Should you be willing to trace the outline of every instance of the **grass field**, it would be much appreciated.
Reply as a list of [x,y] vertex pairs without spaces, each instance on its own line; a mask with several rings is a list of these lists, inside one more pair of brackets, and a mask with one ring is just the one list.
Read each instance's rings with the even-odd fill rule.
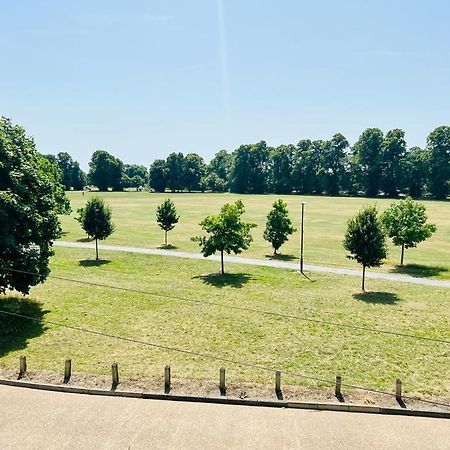
[[[305,227],[305,262],[333,266],[359,267],[357,264],[347,258],[342,245],[347,219],[352,216],[364,205],[377,204],[380,211],[388,207],[392,201],[383,199],[287,196],[182,193],[178,194],[153,194],[145,192],[101,193],[113,209],[113,219],[118,229],[106,242],[112,245],[125,245],[149,248],[159,247],[163,241],[163,231],[156,225],[155,214],[156,208],[165,198],[170,197],[175,203],[180,216],[180,223],[169,234],[170,243],[179,250],[190,251],[199,251],[198,245],[190,241],[190,237],[200,233],[199,222],[205,215],[217,213],[223,204],[242,198],[246,208],[245,219],[257,223],[258,227],[252,231],[254,239],[250,249],[242,255],[259,258],[269,257],[271,253],[270,245],[262,238],[267,213],[276,199],[282,197],[287,203],[294,223],[299,229],[300,201],[306,201]],[[425,201],[429,220],[437,225],[438,230],[433,237],[415,248],[406,251],[405,260],[406,266],[402,268],[397,266],[400,256],[400,249],[391,246],[385,266],[376,270],[408,273],[412,275],[450,279],[450,202]],[[82,196],[81,192],[69,193],[74,212],[69,216],[61,217],[64,233],[63,239],[73,241],[82,240],[87,238],[74,218],[76,209],[83,206],[92,193]],[[297,259],[299,255],[299,233],[295,233],[289,242],[281,248],[282,259]]]
[[[0,297],[0,309],[9,309],[53,321],[266,366],[284,369],[332,380],[340,372],[345,382],[391,391],[397,376],[403,380],[406,392],[449,399],[450,391],[448,372],[449,344],[372,333],[230,308],[225,305],[303,316],[350,325],[357,325],[450,340],[450,301],[447,289],[370,280],[369,287],[373,292],[362,295],[359,291],[359,280],[351,277],[315,274],[313,283],[291,271],[229,264],[230,273],[224,279],[215,275],[217,264],[211,262],[103,251],[104,261],[96,264],[90,250],[57,248],[51,263],[52,275],[148,291],[157,295],[147,295],[79,284],[52,278],[32,290],[30,298]],[[163,365],[171,364],[175,379],[216,380],[221,362],[91,335],[53,325],[38,324],[0,316],[0,367],[17,367],[18,355],[27,354],[30,368],[61,372],[62,362],[67,356],[72,358],[75,372],[108,374],[113,361],[120,363],[121,377],[137,379],[161,377]],[[153,207],[161,198],[144,195],[118,195],[109,196],[114,208],[118,230],[112,243],[150,244],[161,236],[152,224]],[[189,227],[188,235],[196,231],[194,224],[203,213],[213,211],[230,196],[186,196],[176,196],[177,203],[185,217],[177,233],[173,233],[173,242],[182,248],[191,249],[181,230]],[[226,364],[229,381],[273,384],[273,374]],[[257,215],[257,205],[270,202],[273,198],[259,197],[249,204],[249,218],[262,220],[264,211]],[[83,235],[65,218],[66,238],[77,239]],[[222,307],[164,297],[164,294],[190,299],[220,302]],[[336,209],[334,216],[344,218],[350,211],[351,199],[345,199],[346,213]],[[299,378],[287,377],[283,382],[293,384],[310,384]],[[260,241],[253,250],[255,256],[263,254],[265,250]],[[331,242],[338,241],[338,232],[326,234],[322,224],[323,232]],[[313,214],[315,200],[310,202],[311,214],[318,225],[318,212]],[[182,202],[194,198],[204,203],[196,206]],[[127,215],[126,204],[130,205],[129,228],[124,227]],[[138,214],[139,209],[147,205],[148,214]],[[332,253],[337,262],[339,252],[337,248]],[[439,207],[433,214],[437,222]],[[323,209],[319,216],[326,220]]]

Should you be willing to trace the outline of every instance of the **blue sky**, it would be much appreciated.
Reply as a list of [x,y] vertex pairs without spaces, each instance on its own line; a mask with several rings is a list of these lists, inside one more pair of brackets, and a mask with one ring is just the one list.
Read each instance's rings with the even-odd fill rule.
[[0,0],[0,113],[25,127],[43,153],[69,152],[85,167],[95,149],[106,149],[126,162],[148,164],[172,151],[195,152],[208,159],[221,148],[232,150],[240,144],[264,139],[271,145],[297,142],[300,138],[325,139],[340,131],[353,143],[366,127],[379,127],[384,131],[398,127],[406,130],[407,144],[424,146],[427,134],[436,127],[450,122],[450,1],[397,1],[205,0],[53,1],[23,0],[15,2]]

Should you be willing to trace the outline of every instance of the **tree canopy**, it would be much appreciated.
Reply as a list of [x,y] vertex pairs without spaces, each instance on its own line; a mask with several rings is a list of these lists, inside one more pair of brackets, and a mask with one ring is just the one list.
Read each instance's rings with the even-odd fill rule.
[[122,190],[122,177],[124,165],[120,160],[104,150],[97,150],[92,156],[91,160],[89,163],[90,170],[88,176],[89,182],[94,185],[97,186],[100,191],[107,191],[109,187],[114,190]]
[[396,203],[394,203],[382,214],[381,218],[388,235],[392,240],[395,246],[402,246],[400,265],[403,265],[404,257],[404,250],[409,248],[416,247],[418,243],[423,241],[430,237],[436,230],[436,225],[427,223],[427,217],[424,205],[415,201],[408,197]]
[[196,236],[191,239],[198,243],[201,248],[202,254],[206,257],[220,251],[221,255],[221,273],[224,274],[224,251],[228,254],[233,253],[238,254],[249,247],[253,239],[250,233],[251,229],[257,226],[255,223],[243,222],[241,218],[245,211],[244,205],[240,199],[232,204],[225,204],[218,215],[211,215],[204,218],[200,223],[201,227],[209,236]]
[[7,289],[16,290],[24,294],[29,292],[30,287],[44,281],[50,272],[48,265],[50,257],[53,253],[52,248],[53,241],[60,236],[61,230],[57,214],[68,209],[68,200],[65,196],[62,183],[62,174],[58,167],[37,152],[34,142],[31,138],[27,137],[23,128],[2,117],[0,121],[0,252],[1,256],[0,267],[0,292],[4,293]]
[[175,227],[176,223],[178,223],[179,219],[174,203],[169,199],[166,199],[162,204],[158,206],[156,213],[156,217],[158,225],[164,230],[165,234],[165,245],[167,246],[168,242],[167,241],[167,233]]

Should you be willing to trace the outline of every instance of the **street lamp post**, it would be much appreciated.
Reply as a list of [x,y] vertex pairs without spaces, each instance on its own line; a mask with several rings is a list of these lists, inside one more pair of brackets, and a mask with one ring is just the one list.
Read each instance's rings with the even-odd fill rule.
[[304,216],[305,202],[301,202],[301,233],[300,254],[300,271],[303,275],[304,252]]

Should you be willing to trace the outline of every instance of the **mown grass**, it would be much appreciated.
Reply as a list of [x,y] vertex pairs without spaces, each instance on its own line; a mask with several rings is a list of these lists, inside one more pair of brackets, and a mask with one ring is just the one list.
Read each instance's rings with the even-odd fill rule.
[[[305,263],[336,266],[357,267],[356,263],[348,259],[342,245],[347,219],[355,214],[364,205],[376,204],[381,212],[391,204],[392,200],[339,197],[306,197],[302,196],[246,195],[200,193],[159,194],[143,192],[101,193],[112,208],[114,221],[118,229],[106,242],[112,245],[124,245],[149,248],[161,247],[163,240],[163,232],[157,225],[155,218],[156,207],[166,198],[170,197],[175,203],[180,216],[180,222],[169,234],[170,243],[175,249],[198,252],[198,245],[191,241],[189,237],[202,233],[198,223],[205,215],[217,213],[223,204],[242,198],[246,208],[245,219],[257,223],[258,227],[252,232],[254,241],[249,249],[242,256],[261,258],[270,257],[272,252],[269,244],[262,238],[267,214],[276,198],[282,198],[287,202],[291,216],[299,229],[300,201],[306,201],[305,227]],[[438,230],[432,238],[422,243],[417,248],[407,250],[405,256],[406,267],[399,267],[400,249],[390,245],[388,259],[383,267],[377,270],[405,273],[413,276],[450,279],[450,202],[425,201],[429,220],[437,225]],[[80,241],[86,238],[77,221],[74,220],[76,209],[82,206],[93,193],[69,192],[74,214],[62,217],[64,240]],[[289,260],[298,259],[300,238],[298,231],[281,249],[281,258]]]
[[[344,382],[392,391],[396,377],[402,378],[407,392],[427,396],[449,397],[448,344],[367,332],[226,307],[235,306],[301,316],[345,324],[376,328],[440,339],[450,339],[450,301],[447,289],[368,280],[369,293],[363,294],[358,290],[359,279],[351,277],[315,274],[313,283],[291,271],[227,264],[228,274],[224,278],[214,275],[218,268],[215,262],[102,251],[103,264],[91,263],[92,251],[58,248],[52,262],[52,275],[60,277],[147,291],[153,295],[118,290],[52,278],[32,290],[30,299],[21,300],[0,296],[0,309],[23,311],[39,318],[164,345],[333,380],[336,373],[341,373]],[[218,369],[225,364],[228,381],[273,384],[273,374],[208,359],[87,334],[46,323],[27,324],[0,316],[0,366],[17,367],[19,354],[27,354],[30,368],[61,372],[65,357],[72,357],[74,371],[95,374],[109,374],[111,362],[119,362],[122,376],[135,379],[160,377],[165,364],[171,364],[174,379],[217,380]],[[199,300],[219,303],[223,306],[185,301],[181,299]],[[300,378],[291,377],[289,383],[311,384]]]

